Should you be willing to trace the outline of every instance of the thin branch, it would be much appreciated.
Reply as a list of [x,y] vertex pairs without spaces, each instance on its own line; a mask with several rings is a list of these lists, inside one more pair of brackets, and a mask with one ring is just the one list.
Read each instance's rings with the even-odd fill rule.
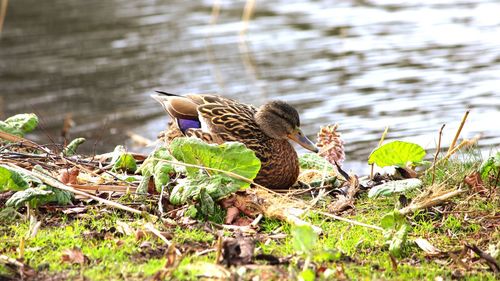
[[373,225],[367,224],[353,220],[345,218],[335,215],[321,211],[313,210],[313,212],[325,216],[341,221],[349,223],[353,225],[355,225],[373,229],[380,231],[381,231],[385,230],[381,227]]
[[[155,228],[153,224],[149,223],[146,223],[145,228],[150,231],[156,236],[162,240],[168,247],[170,247],[172,246],[172,242],[170,241],[164,236],[162,234],[159,230]],[[178,249],[174,247],[176,253],[179,257],[181,254],[181,253]]]
[[435,178],[435,169],[436,165],[435,164],[437,160],[437,158],[439,154],[441,146],[442,134],[443,130],[445,126],[445,124],[443,124],[441,128],[440,127],[438,142],[435,155],[434,156],[433,162],[432,177],[431,185],[434,184]]

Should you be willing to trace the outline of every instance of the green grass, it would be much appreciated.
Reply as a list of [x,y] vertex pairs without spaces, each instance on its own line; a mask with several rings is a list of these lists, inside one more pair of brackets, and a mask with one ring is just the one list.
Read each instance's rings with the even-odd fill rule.
[[[468,191],[438,209],[421,210],[406,217],[411,227],[408,239],[401,257],[397,259],[397,270],[395,270],[382,232],[315,215],[304,218],[311,223],[322,228],[323,232],[315,246],[312,262],[316,268],[322,267],[331,271],[340,270],[349,278],[355,280],[433,280],[438,277],[447,280],[461,276],[471,280],[496,280],[494,275],[486,266],[484,262],[476,261],[467,270],[456,263],[451,256],[429,257],[412,241],[418,237],[424,238],[445,253],[452,252],[458,255],[463,248],[464,243],[475,244],[484,250],[500,241],[500,228],[496,227],[486,227],[491,221],[491,217],[499,212],[500,200],[498,196],[488,198]],[[166,247],[163,241],[152,235],[138,240],[135,235],[125,235],[117,231],[117,220],[126,222],[135,229],[141,229],[146,222],[143,218],[118,211],[103,211],[96,207],[78,218],[57,212],[36,215],[43,224],[34,238],[27,238],[31,224],[21,219],[0,222],[0,255],[17,257],[21,239],[25,238],[24,262],[35,268],[44,269],[49,275],[64,272],[69,278],[83,275],[90,280],[143,280],[159,272],[166,263]],[[178,265],[167,280],[196,280],[207,270],[215,272],[221,271],[214,264],[215,252],[196,257],[195,252],[216,247],[217,233],[206,230],[210,225],[201,223],[189,226],[168,227],[156,222],[157,229],[170,233],[174,243],[186,253],[179,261]],[[256,245],[259,253],[270,254],[280,257],[291,256],[290,265],[279,266],[280,271],[262,267],[254,269],[243,268],[231,269],[233,273],[237,272],[245,281],[254,277],[283,278],[282,271],[293,279],[300,274],[305,256],[295,253],[288,224],[274,219],[264,219],[260,224],[260,235],[271,234],[277,230],[288,235],[285,239],[264,239]],[[364,193],[356,200],[355,209],[342,215],[348,218],[377,226],[384,215],[394,210],[398,203],[398,196],[369,199]],[[479,163],[475,160],[464,164],[453,160],[436,168],[435,183],[443,182],[450,187],[464,186],[462,180]],[[61,257],[64,251],[78,247],[91,261],[84,265],[62,262]],[[219,223],[223,220],[223,213],[219,210],[213,218]],[[0,275],[12,274],[4,267],[0,266]],[[430,185],[431,175],[423,177],[426,186]],[[319,274],[317,281],[330,279]],[[230,232],[224,231],[223,236],[229,236]]]

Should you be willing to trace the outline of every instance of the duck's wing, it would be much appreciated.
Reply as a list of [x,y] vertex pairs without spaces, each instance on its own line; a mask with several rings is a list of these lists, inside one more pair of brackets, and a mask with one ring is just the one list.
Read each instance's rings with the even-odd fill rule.
[[207,141],[219,143],[227,141],[237,141],[242,142],[250,146],[258,145],[260,141],[267,138],[262,132],[256,122],[254,116],[257,110],[254,106],[244,104],[234,100],[217,95],[199,95],[193,94],[182,96],[160,92],[163,95],[157,95],[153,96],[165,109],[168,113],[176,122],[183,134],[197,137]]
[[202,126],[205,132],[221,136],[222,141],[239,141],[247,144],[261,139],[265,137],[256,122],[254,116],[257,110],[254,106],[244,104],[234,100],[214,95],[199,95],[192,97],[199,105],[197,108]]
[[201,123],[199,119],[197,108],[198,108],[198,104],[189,98],[163,92],[157,91],[161,95],[152,95],[152,97],[160,103],[166,111],[177,124],[182,133],[185,134],[188,129],[197,128],[201,128]]

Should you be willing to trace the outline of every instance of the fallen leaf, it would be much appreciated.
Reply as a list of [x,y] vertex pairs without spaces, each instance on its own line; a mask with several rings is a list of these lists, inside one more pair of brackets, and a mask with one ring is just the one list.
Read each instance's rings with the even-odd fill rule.
[[82,249],[76,248],[72,248],[74,249],[67,249],[63,251],[61,256],[62,262],[66,262],[72,264],[78,264],[82,265],[88,263],[89,261],[88,257],[85,256],[81,250]]
[[72,208],[68,208],[62,211],[65,214],[77,214],[86,212],[87,207],[74,207]]
[[251,263],[253,256],[255,245],[255,240],[248,238],[242,238],[241,236],[236,238],[229,238],[224,240],[222,245],[223,251],[223,259],[222,263],[228,266],[233,265],[243,265]]
[[473,172],[473,173],[469,175],[464,178],[464,182],[471,187],[474,192],[477,192],[483,194],[488,190],[484,187],[484,184],[481,178],[481,176],[479,172]]
[[79,174],[79,169],[76,167],[72,167],[72,168],[68,170],[66,169],[62,170],[59,175],[58,178],[63,184],[78,184],[78,182],[77,178]]
[[118,220],[116,222],[116,228],[118,232],[123,234],[127,236],[134,234],[134,229],[128,224],[122,221]]
[[227,207],[227,212],[224,224],[232,224],[238,217],[240,213],[239,209],[235,207],[229,207],[228,209]]
[[427,240],[423,238],[418,238],[414,240],[416,241],[415,242],[419,247],[419,248],[423,250],[426,254],[431,255],[437,255],[441,253],[441,251],[434,246]]
[[247,217],[238,217],[233,223],[234,225],[239,226],[250,226],[252,224],[253,220]]

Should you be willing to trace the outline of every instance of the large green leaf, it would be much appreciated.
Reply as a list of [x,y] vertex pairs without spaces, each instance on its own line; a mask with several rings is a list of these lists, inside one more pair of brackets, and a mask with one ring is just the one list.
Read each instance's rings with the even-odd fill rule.
[[391,166],[396,166],[403,167],[410,163],[417,163],[421,161],[424,157],[426,153],[424,149],[417,144],[408,142],[400,141],[395,141],[383,145],[374,150],[370,155],[368,160],[368,164],[375,164],[380,167]]
[[220,175],[209,176],[204,174],[199,174],[194,177],[189,177],[178,180],[178,183],[171,192],[170,201],[173,205],[183,204],[192,199],[197,200],[199,197],[200,192],[203,187],[207,194],[211,196],[213,200],[218,200],[226,196],[239,190],[241,185],[236,180]]
[[18,208],[24,206],[25,203],[29,203],[31,207],[36,207],[42,205],[53,202],[59,205],[66,205],[71,203],[73,196],[70,192],[58,189],[50,186],[42,185],[41,187],[35,188],[29,188],[22,191],[18,191],[6,202],[6,206]]
[[32,113],[28,114],[20,114],[10,117],[4,121],[0,121],[0,130],[9,133],[22,137],[25,134],[30,132],[36,128],[38,124],[38,118],[35,114]]
[[7,168],[2,166],[0,166],[0,192],[8,190],[19,191],[29,188],[29,184],[27,180],[22,176],[22,174],[12,169]]
[[198,180],[193,181],[188,178],[178,179],[178,184],[174,187],[172,191],[169,199],[172,204],[176,205],[185,204],[188,200],[193,198],[198,195],[201,187],[202,181]]
[[22,191],[18,191],[7,200],[6,206],[18,208],[24,206],[24,203],[31,202],[31,205],[37,205],[38,201],[53,195],[53,191],[37,188],[29,188]]
[[[176,138],[170,145],[171,150],[173,155],[176,159],[185,163],[199,165],[204,167],[216,169],[237,174],[248,179],[253,180],[257,175],[261,166],[260,160],[256,157],[254,152],[241,143],[235,142],[230,142],[219,145],[209,144],[195,138]],[[190,176],[196,176],[199,172],[198,168],[187,167],[187,171]],[[240,188],[248,187],[250,185],[247,181],[235,180],[235,182],[239,182]],[[213,175],[220,174],[229,177],[221,173],[213,171],[208,172]]]
[[381,196],[389,196],[395,193],[400,193],[409,191],[413,190],[422,186],[422,181],[415,178],[410,178],[412,179],[407,179],[387,182],[373,187],[369,192],[368,195],[369,198]]

